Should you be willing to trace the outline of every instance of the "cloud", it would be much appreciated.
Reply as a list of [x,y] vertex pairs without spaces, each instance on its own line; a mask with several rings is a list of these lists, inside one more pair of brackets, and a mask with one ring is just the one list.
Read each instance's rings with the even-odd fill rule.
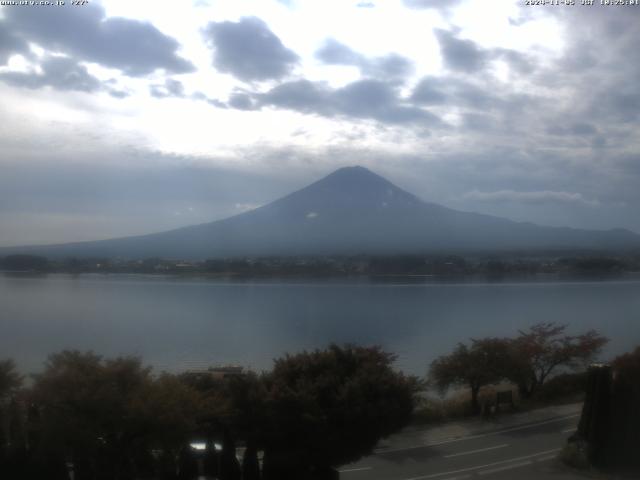
[[479,113],[464,113],[462,116],[462,123],[460,128],[466,130],[467,132],[471,130],[475,131],[488,133],[489,132],[495,132],[499,130],[499,125],[492,116]]
[[405,57],[398,54],[393,53],[382,57],[378,57],[370,61],[369,65],[364,69],[364,73],[369,75],[374,78],[402,78],[410,75],[413,71],[413,63]]
[[443,10],[451,8],[461,3],[463,0],[402,0],[406,7],[417,9],[434,9]]
[[591,124],[583,122],[577,122],[568,126],[560,125],[555,126],[547,128],[547,133],[554,135],[563,135],[586,136],[590,136],[598,134],[598,129]]
[[261,105],[272,106],[298,111],[304,113],[316,113],[322,115],[329,116],[333,113],[332,99],[333,91],[325,84],[321,82],[313,82],[306,80],[296,80],[298,81],[287,82],[277,86],[265,93],[257,95],[257,99]]
[[187,97],[192,100],[199,101],[203,101],[215,107],[224,109],[228,108],[226,103],[217,99],[208,97],[207,95],[200,91],[196,91],[192,93]]
[[533,60],[525,54],[514,50],[499,48],[500,49],[495,49],[491,52],[493,57],[504,60],[509,66],[513,70],[522,75],[528,75],[534,72],[535,68]]
[[429,112],[416,107],[403,105],[400,101],[394,89],[388,84],[374,80],[363,80],[349,84],[333,93],[333,97],[340,112],[357,118],[372,118],[387,123],[401,123],[417,121],[422,121],[432,124],[437,123],[437,118]]
[[365,57],[344,44],[334,39],[327,39],[322,47],[315,54],[317,58],[326,64],[343,65],[351,65],[360,66],[362,62],[366,62]]
[[445,66],[452,70],[468,73],[474,73],[484,69],[489,59],[488,53],[474,42],[470,40],[460,39],[450,32],[442,29],[435,29],[434,32],[440,44],[441,52]]
[[549,11],[549,15],[554,17],[567,26],[564,41],[566,45],[563,55],[540,77],[541,82],[550,79],[574,86],[571,102],[573,111],[582,118],[596,119],[605,124],[632,125],[640,120],[640,92],[634,79],[640,78],[640,51],[637,47],[638,16],[595,4],[593,8],[580,9],[572,14],[558,10]]
[[217,99],[207,98],[206,101],[211,105],[215,106],[215,107],[224,109],[228,108],[227,104]]
[[591,106],[595,114],[600,112],[623,122],[631,122],[640,120],[640,92],[636,91],[630,91],[628,85],[619,90],[602,91],[601,103],[599,105],[596,99],[591,99],[595,102]]
[[338,116],[365,119],[371,119],[390,124],[415,123],[431,126],[442,126],[442,122],[433,114],[423,109],[413,106],[400,98],[394,86],[378,80],[364,79],[349,84],[341,88],[333,89],[323,83],[302,80],[284,83],[263,94],[255,94],[258,104],[262,106],[272,106],[289,109],[309,114],[316,114],[327,117]]
[[592,206],[600,205],[600,201],[585,198],[582,194],[562,191],[531,191],[527,192],[508,190],[503,190],[491,192],[482,192],[475,190],[465,194],[464,199],[483,202],[513,202],[537,204],[550,203],[574,203]]
[[520,93],[515,94],[506,89],[498,91],[494,86],[479,82],[475,83],[451,76],[425,76],[416,84],[410,97],[411,101],[418,105],[460,107],[485,113],[492,111],[517,112],[534,100],[528,95]]
[[130,96],[130,94],[128,92],[119,90],[110,90],[109,93],[112,97],[120,99]]
[[232,94],[229,99],[228,104],[231,108],[248,111],[257,109],[254,100],[249,94],[237,92]]
[[33,89],[38,89],[46,86],[57,90],[93,92],[103,89],[104,87],[100,80],[89,74],[86,68],[70,58],[65,57],[49,56],[40,65],[42,73],[5,72],[0,74],[0,79],[6,83],[19,87]]
[[327,39],[322,47],[316,52],[315,56],[325,64],[334,65],[347,65],[354,66],[360,69],[361,73],[367,77],[381,79],[401,79],[412,73],[413,69],[413,63],[405,57],[394,53],[378,57],[368,57],[355,51],[346,45],[341,43],[334,39]]
[[206,39],[215,50],[213,64],[219,71],[232,74],[238,79],[249,82],[282,78],[290,73],[299,60],[298,55],[284,46],[280,39],[268,28],[267,24],[257,17],[245,17],[237,22],[210,22],[204,32]]
[[159,85],[155,84],[150,86],[150,93],[153,97],[157,98],[161,98],[174,97],[181,98],[185,96],[184,91],[184,85],[179,81],[168,77],[163,85]]
[[27,42],[12,33],[9,29],[6,21],[0,21],[0,66],[6,64],[11,56],[15,54],[25,54],[29,53],[29,48]]
[[483,48],[473,41],[468,39],[460,39],[456,33],[442,29],[435,29],[434,32],[440,45],[440,49],[444,65],[451,71],[469,74],[477,73],[485,70],[493,60],[502,60],[509,66],[510,70],[522,75],[531,75],[535,69],[535,62],[531,56],[522,52],[506,48]]
[[174,73],[186,73],[194,70],[193,64],[176,54],[180,46],[176,40],[162,33],[150,23],[119,17],[107,17],[103,7],[94,3],[78,8],[67,2],[67,6],[52,8],[9,8],[4,10],[5,17],[2,28],[10,27],[12,34],[26,42],[33,42],[50,51],[64,53],[83,61],[95,62],[104,66],[118,69],[130,76],[139,76],[151,73],[157,69],[162,69]]
[[426,105],[440,105],[446,103],[450,100],[450,94],[445,92],[446,87],[450,84],[445,79],[441,79],[437,77],[429,76],[423,78],[414,88],[411,98],[415,103]]

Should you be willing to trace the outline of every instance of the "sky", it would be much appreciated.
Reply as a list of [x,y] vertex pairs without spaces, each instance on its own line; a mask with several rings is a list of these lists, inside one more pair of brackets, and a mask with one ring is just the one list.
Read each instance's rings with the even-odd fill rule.
[[83,5],[54,5],[3,4],[0,13],[0,246],[91,240],[154,232],[220,219],[258,207],[314,181],[342,166],[363,165],[425,200],[462,210],[480,212],[546,225],[601,229],[621,227],[640,232],[640,67],[640,6],[562,5],[526,6],[524,0],[183,0],[91,0]]

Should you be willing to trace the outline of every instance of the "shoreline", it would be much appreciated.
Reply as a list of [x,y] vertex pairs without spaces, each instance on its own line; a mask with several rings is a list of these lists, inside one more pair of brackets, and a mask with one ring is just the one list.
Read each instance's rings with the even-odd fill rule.
[[96,278],[127,278],[176,281],[185,280],[195,280],[203,282],[241,284],[289,284],[293,285],[309,283],[315,285],[329,284],[362,285],[388,285],[407,286],[432,285],[436,286],[457,285],[522,285],[542,284],[629,283],[640,281],[640,272],[633,271],[629,272],[590,274],[570,273],[543,273],[495,275],[483,273],[463,274],[355,274],[351,273],[337,274],[261,274],[234,273],[178,272],[90,271],[20,271],[0,270],[0,276],[6,278],[58,278],[65,277],[91,279]]

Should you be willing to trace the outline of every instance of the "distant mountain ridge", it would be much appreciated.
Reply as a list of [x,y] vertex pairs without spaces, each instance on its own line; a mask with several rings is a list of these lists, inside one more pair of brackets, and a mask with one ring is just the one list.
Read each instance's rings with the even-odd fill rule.
[[628,230],[618,229],[604,231],[540,226],[477,213],[462,212],[422,200],[362,166],[342,168],[304,188],[254,210],[221,220],[159,233],[114,239],[56,245],[0,248],[0,255],[19,252],[55,257],[111,257],[140,258],[155,257],[189,259],[242,256],[428,253],[519,249],[538,250],[547,249],[582,249],[605,250],[640,248],[640,236]]

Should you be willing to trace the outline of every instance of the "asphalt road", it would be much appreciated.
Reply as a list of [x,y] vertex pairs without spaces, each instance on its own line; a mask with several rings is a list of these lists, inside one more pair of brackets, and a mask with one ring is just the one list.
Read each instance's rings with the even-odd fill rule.
[[531,424],[508,427],[500,430],[427,444],[416,442],[421,437],[414,432],[410,434],[400,434],[390,438],[372,455],[358,462],[341,468],[341,480],[413,480],[514,479],[521,480],[556,479],[561,480],[584,479],[584,477],[563,466],[556,457],[577,425],[579,414],[572,414]]

